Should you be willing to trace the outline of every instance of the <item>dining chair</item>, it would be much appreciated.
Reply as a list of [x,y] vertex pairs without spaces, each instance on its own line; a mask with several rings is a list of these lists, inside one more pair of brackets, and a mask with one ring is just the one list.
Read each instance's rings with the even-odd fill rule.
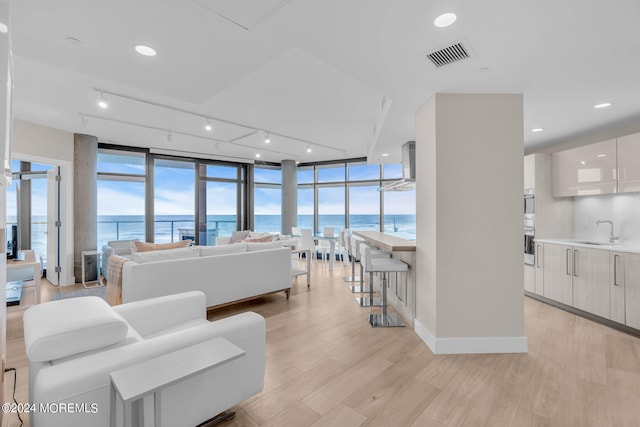
[[313,235],[310,229],[300,229],[300,233],[301,237],[300,244],[299,248],[301,249],[310,250],[312,258],[315,260],[316,247]]
[[[330,255],[331,242],[328,240],[320,240],[317,249],[321,253],[323,262],[325,262]],[[335,231],[334,227],[324,227],[323,232],[323,237],[328,237],[332,238],[335,237]]]

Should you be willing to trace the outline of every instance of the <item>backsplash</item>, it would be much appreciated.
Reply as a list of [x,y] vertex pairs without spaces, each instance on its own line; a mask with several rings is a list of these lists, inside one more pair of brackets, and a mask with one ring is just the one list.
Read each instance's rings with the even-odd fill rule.
[[619,236],[622,242],[640,243],[640,193],[630,193],[626,194],[616,194],[597,196],[583,196],[574,198],[574,237],[580,239],[602,241],[609,241],[610,224],[595,225],[597,220],[611,220],[614,224],[614,235]]

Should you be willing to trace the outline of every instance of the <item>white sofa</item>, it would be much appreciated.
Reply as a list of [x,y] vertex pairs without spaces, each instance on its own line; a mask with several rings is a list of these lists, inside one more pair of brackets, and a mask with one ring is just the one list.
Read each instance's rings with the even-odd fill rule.
[[[45,303],[28,309],[24,315],[24,332],[26,351],[29,362],[29,402],[48,404],[54,410],[31,413],[31,426],[38,427],[108,426],[110,421],[110,372],[218,337],[222,337],[244,350],[244,356],[173,385],[162,391],[162,426],[191,426],[201,423],[234,406],[263,389],[265,362],[265,321],[259,314],[249,312],[213,322],[206,321],[205,296],[200,292],[189,292],[112,307],[98,297],[81,297]],[[152,417],[152,400],[145,400],[142,410],[146,417]],[[73,408],[86,408],[69,412],[58,409],[68,404],[78,404]],[[121,426],[122,414],[120,410],[116,419]]]
[[[196,290],[205,293],[207,307],[215,307],[280,291],[284,291],[288,300],[292,281],[291,249],[282,247],[277,241],[268,243],[243,243],[231,245],[227,247],[197,247],[133,254],[134,260],[125,263],[122,268],[122,302],[126,303],[180,292]],[[211,255],[224,252],[233,251],[238,252],[218,255]],[[178,255],[181,259],[170,259]]]

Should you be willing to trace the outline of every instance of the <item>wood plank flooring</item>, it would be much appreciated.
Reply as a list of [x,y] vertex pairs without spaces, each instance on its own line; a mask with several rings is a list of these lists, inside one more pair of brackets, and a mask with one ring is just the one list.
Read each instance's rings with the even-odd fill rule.
[[[279,294],[209,312],[209,319],[213,320],[248,310],[256,311],[267,318],[267,361],[264,391],[235,407],[236,417],[222,425],[231,426],[496,426],[640,426],[640,339],[628,335],[525,297],[525,323],[529,346],[529,354],[453,355],[435,356],[410,328],[372,329],[365,320],[366,314],[377,310],[359,307],[342,279],[351,269],[337,263],[333,274],[319,261],[313,265],[312,286],[307,289],[305,277],[295,280],[289,302]],[[28,370],[24,349],[21,313],[9,313],[7,324],[7,366],[18,368],[17,400],[27,402]],[[44,285],[43,301],[49,300],[51,293],[72,290],[77,287],[60,288]],[[6,397],[12,395],[13,375],[6,376]],[[16,415],[10,415],[10,426],[19,426]]]

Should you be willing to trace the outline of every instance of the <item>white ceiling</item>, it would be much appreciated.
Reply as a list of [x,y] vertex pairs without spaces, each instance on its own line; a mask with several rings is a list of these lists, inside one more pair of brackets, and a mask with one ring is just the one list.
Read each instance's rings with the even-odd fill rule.
[[[497,93],[524,93],[525,147],[532,150],[576,135],[640,116],[640,2],[632,0],[605,2],[598,0],[531,1],[495,0],[476,1],[298,0],[110,0],[11,0],[15,82],[14,117],[71,132],[92,134],[109,143],[238,157],[274,161],[291,158],[304,162],[367,156],[370,160],[399,161],[401,144],[414,138],[413,113],[436,92]],[[437,69],[424,57],[425,53],[461,40],[471,49],[471,58]],[[449,28],[435,28],[433,18],[444,12],[455,12],[459,19]],[[153,46],[159,54],[153,58],[139,56],[132,48],[139,43]],[[203,116],[224,119],[227,123],[214,121],[215,132],[205,132]],[[97,107],[98,91],[103,89],[110,104],[106,111]],[[595,111],[593,104],[611,101],[612,107]],[[264,144],[264,131],[271,132],[271,145]],[[78,45],[67,41],[68,36],[82,41]],[[530,133],[534,127],[543,127],[545,132]],[[88,124],[81,125],[81,114],[86,115]]]

